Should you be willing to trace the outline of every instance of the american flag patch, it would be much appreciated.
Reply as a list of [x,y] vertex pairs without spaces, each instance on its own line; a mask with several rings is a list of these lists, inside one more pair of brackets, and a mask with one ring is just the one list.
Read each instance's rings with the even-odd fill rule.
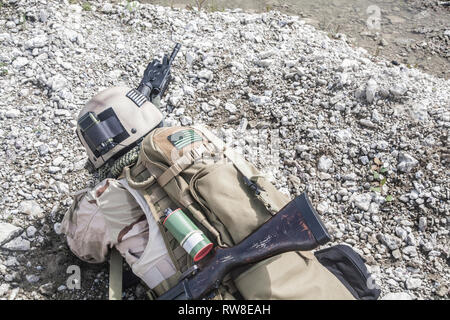
[[126,96],[127,97],[131,100],[139,107],[140,107],[147,101],[148,101],[146,97],[137,90],[135,89],[133,89],[127,93]]

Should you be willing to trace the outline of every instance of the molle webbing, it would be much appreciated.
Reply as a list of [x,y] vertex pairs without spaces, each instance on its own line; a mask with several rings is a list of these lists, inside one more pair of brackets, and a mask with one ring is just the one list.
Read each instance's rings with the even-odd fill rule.
[[260,200],[271,214],[274,214],[282,208],[274,202],[266,191],[262,187],[258,185],[258,178],[262,176],[257,172],[252,170],[252,168],[247,164],[242,156],[238,154],[232,149],[226,147],[222,140],[216,137],[210,130],[203,126],[199,125],[195,125],[192,127],[198,130],[221,152],[223,152],[227,159],[231,161],[238,171],[246,178],[249,183],[249,187],[254,187],[256,192],[255,193],[256,197]]

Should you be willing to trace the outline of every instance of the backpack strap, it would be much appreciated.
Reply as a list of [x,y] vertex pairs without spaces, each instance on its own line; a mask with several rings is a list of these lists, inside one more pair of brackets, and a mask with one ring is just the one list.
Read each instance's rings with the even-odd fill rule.
[[175,177],[179,175],[183,171],[187,168],[191,166],[195,161],[201,158],[203,154],[208,149],[202,144],[186,153],[181,157],[174,162],[171,167],[170,167],[159,176],[157,180],[161,187],[163,187]]
[[122,281],[123,263],[123,259],[120,253],[113,247],[110,254],[110,263],[109,286],[109,300],[121,300],[122,296]]
[[215,136],[209,129],[202,125],[194,125],[193,127],[201,132],[210,142],[216,146],[216,148],[223,152],[226,157],[230,160],[237,169],[244,177],[244,181],[250,188],[254,190],[256,196],[264,205],[271,214],[275,214],[277,212],[281,209],[279,206],[274,203],[268,194],[258,183],[258,178],[263,177],[260,173],[255,170],[250,166],[248,164],[242,156],[237,153],[231,148],[227,148],[223,141]]

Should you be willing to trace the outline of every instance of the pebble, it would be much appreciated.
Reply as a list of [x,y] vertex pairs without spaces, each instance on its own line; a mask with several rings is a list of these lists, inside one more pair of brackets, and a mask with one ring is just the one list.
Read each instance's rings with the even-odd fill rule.
[[321,156],[318,163],[318,169],[321,171],[326,172],[332,167],[333,163],[332,159],[327,158],[326,156]]
[[5,112],[5,116],[8,118],[18,118],[21,114],[20,110],[14,109],[10,109]]
[[204,70],[199,71],[197,75],[199,77],[197,78],[208,80],[206,81],[211,81],[213,78],[213,73],[212,71],[207,69],[202,69]]
[[26,214],[36,219],[45,217],[44,216],[44,214],[43,210],[37,202],[33,200],[24,200],[19,204],[19,208],[18,209],[20,213]]
[[236,113],[237,109],[237,107],[233,104],[229,103],[225,103],[225,107],[224,105],[225,111],[226,109],[229,113],[233,114]]
[[30,250],[31,246],[30,241],[27,240],[22,238],[23,237],[18,237],[14,239],[3,245],[2,247],[9,250],[14,251],[26,251]]
[[35,275],[26,275],[25,277],[28,282],[32,284],[33,283],[35,283],[39,281],[40,280],[39,276]]
[[21,228],[16,226],[9,223],[0,222],[0,245],[6,242],[16,236],[20,233],[22,229]]
[[413,299],[408,293],[402,292],[397,292],[395,293],[388,293],[384,295],[381,299],[382,300],[413,300]]
[[29,64],[29,60],[27,58],[23,57],[18,57],[13,61],[12,65],[15,69],[19,69]]
[[366,96],[366,99],[369,104],[372,104],[375,98],[376,93],[378,88],[378,84],[377,83],[374,79],[370,79],[367,83],[365,92]]
[[1,284],[0,287],[0,297],[2,297],[8,293],[10,288],[10,285],[8,284]]
[[372,199],[372,196],[368,193],[364,194],[360,194],[353,197],[353,201],[354,201],[356,207],[364,211],[368,211],[369,210]]
[[405,281],[405,285],[408,290],[414,290],[421,287],[422,283],[422,281],[421,279],[413,278],[409,278]]
[[405,152],[400,152],[398,158],[398,162],[397,169],[402,172],[409,172],[418,165],[418,161],[413,157],[409,154]]
[[35,235],[37,231],[37,229],[33,226],[29,226],[26,230],[26,234],[28,238],[33,238]]

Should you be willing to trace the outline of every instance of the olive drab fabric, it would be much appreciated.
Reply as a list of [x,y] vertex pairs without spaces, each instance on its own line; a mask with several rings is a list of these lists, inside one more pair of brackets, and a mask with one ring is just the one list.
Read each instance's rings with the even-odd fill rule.
[[[240,241],[266,221],[290,200],[280,192],[250,163],[231,149],[227,149],[222,142],[205,127],[175,127],[157,128],[144,138],[136,165],[125,170],[124,175],[129,185],[139,191],[154,210],[154,219],[161,225],[162,211],[169,206],[182,207],[215,244],[221,246],[232,246]],[[243,273],[224,283],[224,292],[229,293],[237,289],[244,299],[354,299],[354,297],[335,275],[322,266],[311,252],[289,252],[264,261],[250,268]],[[180,248],[175,244],[169,251]],[[159,199],[169,196],[165,203]]]

